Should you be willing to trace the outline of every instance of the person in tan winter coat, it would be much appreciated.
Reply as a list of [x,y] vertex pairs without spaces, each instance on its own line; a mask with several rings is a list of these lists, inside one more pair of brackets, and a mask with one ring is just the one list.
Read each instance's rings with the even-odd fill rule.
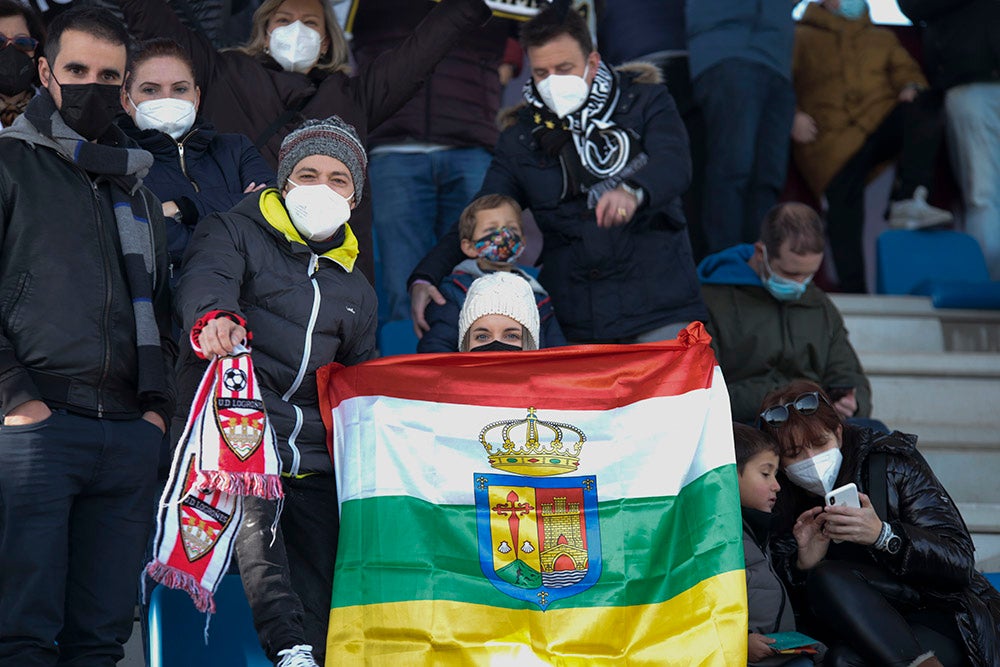
[[933,166],[942,131],[939,102],[926,93],[927,82],[919,66],[890,30],[872,25],[865,0],[828,0],[808,6],[796,29],[793,63],[793,79],[798,107],[792,131],[794,160],[815,196],[827,196],[827,224],[841,291],[865,292],[862,240],[864,187],[874,166],[900,156],[890,204],[890,224],[895,227],[918,228],[951,221],[950,213],[926,205],[927,188],[933,175]]

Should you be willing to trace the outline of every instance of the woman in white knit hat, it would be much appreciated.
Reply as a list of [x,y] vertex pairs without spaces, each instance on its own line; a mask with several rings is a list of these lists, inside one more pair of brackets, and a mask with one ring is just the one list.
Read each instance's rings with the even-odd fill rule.
[[539,337],[539,313],[530,284],[518,275],[506,272],[495,272],[476,279],[470,287],[459,317],[459,333],[458,344],[460,352],[475,351],[504,351],[537,350]]

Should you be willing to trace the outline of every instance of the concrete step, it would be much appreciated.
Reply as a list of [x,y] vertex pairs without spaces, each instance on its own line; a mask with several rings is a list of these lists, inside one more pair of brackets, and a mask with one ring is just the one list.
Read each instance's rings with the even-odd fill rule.
[[913,296],[832,294],[831,298],[843,316],[853,345],[857,351],[926,352],[956,351],[973,352],[1000,352],[1000,310],[934,309],[928,297]]

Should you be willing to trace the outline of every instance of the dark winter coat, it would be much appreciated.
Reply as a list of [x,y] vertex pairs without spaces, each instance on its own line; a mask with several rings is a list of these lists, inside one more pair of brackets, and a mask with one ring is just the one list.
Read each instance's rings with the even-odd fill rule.
[[[835,487],[854,482],[862,493],[870,493],[869,466],[871,453],[882,452],[886,455],[887,494],[887,516],[882,517],[902,539],[902,549],[895,555],[851,545],[840,552],[863,557],[864,563],[878,565],[920,593],[922,605],[930,609],[953,613],[973,667],[994,667],[1000,663],[1000,595],[975,568],[973,541],[956,506],[916,447],[916,436],[900,433],[880,434],[868,429],[844,426],[842,449],[843,461]],[[823,502],[822,498],[802,490],[783,479],[775,510],[779,517],[771,542],[775,565],[785,580],[800,588],[806,575],[796,568],[797,548],[791,527],[802,512]],[[843,546],[831,544],[830,558],[835,558],[834,547]]]
[[[447,302],[443,305],[439,305],[432,301],[427,307],[426,318],[430,328],[419,340],[417,346],[417,352],[459,352],[458,327],[461,310],[471,284],[486,273],[471,259],[463,262],[456,267],[454,272],[445,278],[437,287]],[[552,347],[565,346],[567,342],[556,319],[551,299],[543,287],[527,274],[519,269],[514,270],[531,283],[539,313],[540,322],[538,348],[542,349]]]
[[677,54],[687,52],[687,40],[685,32],[685,0],[607,0],[598,11],[598,41],[602,58],[612,64],[619,64],[666,52]]
[[[138,367],[137,338],[132,300],[126,278],[108,177],[88,173],[52,148],[0,135],[0,349],[0,414],[29,400],[42,400],[52,408],[63,408],[82,415],[115,419],[134,419],[151,409],[167,419],[174,408],[172,370],[175,348],[170,333],[169,295],[166,284],[167,257],[160,203],[147,189],[139,187],[151,224],[156,260],[153,306],[160,332],[168,386],[163,388],[165,399],[142,403],[137,395]],[[133,146],[124,135],[117,133],[116,145]],[[30,106],[21,121],[33,113]]]
[[[286,72],[269,56],[253,57],[238,51],[217,51],[206,38],[185,27],[164,0],[118,0],[131,30],[138,38],[169,37],[175,39],[191,54],[195,65],[196,80],[202,91],[200,112],[221,131],[242,133],[256,143],[268,127],[289,109],[301,108],[259,148],[263,156],[276,169],[281,140],[306,119],[321,118],[337,115],[356,128],[362,143],[366,145],[368,133],[392,115],[410,99],[459,37],[487,21],[491,14],[481,0],[446,0],[396,49],[380,58],[358,76],[352,77],[342,73],[329,74],[315,68],[309,73]],[[362,201],[351,218],[361,247],[360,269],[370,278],[374,276],[370,191],[366,183]]]
[[1000,81],[1000,3],[993,0],[899,0],[899,7],[913,22],[924,25],[923,42],[923,63],[932,85],[941,89],[973,82]]
[[695,79],[703,72],[725,60],[740,59],[764,65],[786,79],[791,79],[791,62],[794,37],[794,22],[791,15],[793,8],[800,0],[768,0],[752,2],[745,0],[687,1],[685,14],[691,78]]
[[747,584],[748,612],[749,632],[763,634],[788,631],[793,631],[795,627],[793,611],[783,584],[775,571],[766,551],[766,534],[757,536],[744,518],[743,527],[743,540],[745,559],[745,573]]
[[210,213],[227,211],[247,195],[243,192],[250,183],[274,185],[275,173],[245,135],[217,132],[211,124],[199,119],[189,132],[176,141],[171,136],[156,130],[140,130],[128,116],[121,116],[117,122],[126,134],[154,156],[154,163],[143,183],[163,202],[174,201],[181,212],[181,220],[166,218],[168,251],[174,272],[179,270],[184,251],[198,221]]
[[[631,337],[670,323],[705,319],[707,314],[700,296],[680,199],[690,182],[690,159],[686,132],[665,85],[638,83],[636,71],[621,71],[621,98],[612,120],[621,127],[634,131],[649,157],[648,164],[628,179],[646,192],[646,199],[630,223],[604,230],[597,226],[594,210],[588,208],[586,195],[563,196],[563,172],[560,160],[545,153],[532,135],[532,111],[525,107],[516,112],[516,122],[503,132],[479,195],[498,193],[513,197],[522,207],[531,209],[544,238],[539,279],[552,298],[562,331],[570,341],[605,341]],[[419,277],[437,285],[463,257],[456,225],[414,270],[411,281]],[[655,76],[651,71],[643,71],[641,76]]]
[[809,379],[824,387],[837,386],[853,386],[858,406],[856,417],[869,417],[871,413],[871,389],[860,362],[849,340],[842,316],[827,295],[812,283],[801,298],[795,301],[779,301],[770,294],[747,263],[753,252],[753,245],[743,243],[705,258],[699,266],[703,297],[709,312],[707,328],[726,380],[734,420],[749,424],[756,419],[762,399],[767,393],[796,379]]
[[[438,64],[419,90],[403,107],[369,135],[368,147],[412,141],[458,147],[482,147],[492,151],[499,135],[496,123],[502,92],[498,70],[502,62],[508,37],[516,37],[516,22],[495,18],[484,26],[465,33]],[[403,43],[437,4],[429,0],[355,0],[352,21],[348,28],[352,35],[352,49],[359,68],[363,69],[371,65],[379,55]]]
[[[372,358],[375,352],[376,300],[374,290],[363,275],[353,269],[358,240],[349,232],[342,246],[317,257],[292,226],[277,190],[271,189],[245,199],[230,212],[213,214],[201,220],[189,245],[174,304],[187,332],[208,313],[221,311],[237,315],[252,334],[252,355],[267,411],[278,438],[284,472],[293,475],[315,472],[332,474],[332,465],[326,445],[326,433],[319,410],[316,369],[333,361],[349,366]],[[188,344],[182,346],[182,366],[178,378],[182,405],[188,406],[207,363],[197,358]]]

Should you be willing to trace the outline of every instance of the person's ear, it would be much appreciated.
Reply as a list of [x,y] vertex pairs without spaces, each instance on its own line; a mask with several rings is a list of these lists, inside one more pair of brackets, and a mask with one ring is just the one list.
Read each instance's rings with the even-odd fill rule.
[[588,83],[592,83],[595,77],[601,61],[600,54],[595,50],[590,53],[587,58]]
[[473,259],[477,257],[478,253],[476,252],[475,243],[473,240],[464,238],[460,242],[460,247],[463,253],[468,257]]
[[42,86],[48,88],[51,75],[50,65],[48,59],[44,56],[40,56],[38,60],[38,75]]
[[201,91],[200,87],[196,86],[195,89],[195,102],[194,100],[196,114],[200,108]]

